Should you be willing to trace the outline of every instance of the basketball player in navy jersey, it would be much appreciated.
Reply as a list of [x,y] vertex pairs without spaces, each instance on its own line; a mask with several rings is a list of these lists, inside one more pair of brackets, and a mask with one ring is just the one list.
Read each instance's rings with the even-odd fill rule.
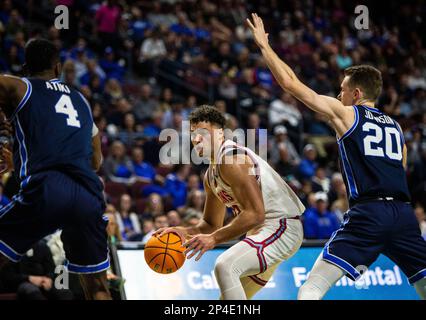
[[[9,260],[16,262],[39,240],[60,229],[67,260],[66,265],[69,272],[80,274],[81,283],[87,299],[110,299],[106,275],[109,263],[106,228],[107,222],[103,215],[105,206],[103,194],[103,186],[95,171],[101,166],[100,138],[93,121],[90,106],[81,93],[63,84],[57,79],[61,71],[58,51],[52,42],[41,39],[29,41],[25,49],[25,68],[28,78],[20,78],[12,76],[0,76],[0,109],[14,126],[13,157],[13,165],[21,188],[9,204],[0,210],[0,267]],[[4,148],[1,153],[3,164],[8,163],[5,156]]]
[[382,80],[380,71],[368,65],[355,66],[346,69],[338,99],[318,94],[303,84],[287,64],[282,61],[271,48],[262,21],[256,14],[252,14],[252,21],[247,18],[247,23],[253,34],[254,39],[274,76],[282,88],[314,111],[326,116],[336,132],[339,149],[341,170],[345,180],[350,206],[350,210],[346,212],[342,226],[333,234],[315,263],[307,280],[299,290],[298,299],[321,299],[325,294],[344,274],[353,280],[357,280],[361,275],[360,271],[371,265],[381,253],[393,260],[403,271],[422,299],[426,299],[426,241],[421,237],[420,230],[410,203],[410,197],[405,174],[406,150],[402,131],[398,123],[375,108],[375,103],[381,91]]

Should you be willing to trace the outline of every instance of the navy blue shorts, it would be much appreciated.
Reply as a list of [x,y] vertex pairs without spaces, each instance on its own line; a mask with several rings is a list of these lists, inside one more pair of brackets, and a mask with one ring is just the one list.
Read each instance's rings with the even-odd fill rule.
[[369,267],[377,258],[381,254],[386,255],[400,267],[412,284],[426,276],[426,242],[421,236],[419,225],[411,205],[398,201],[378,201],[356,204],[345,215],[341,227],[332,236],[325,246],[323,253],[323,259],[339,267],[345,271],[347,276],[353,280],[357,280],[361,275],[362,266]]
[[11,202],[0,210],[0,252],[11,260],[17,262],[36,242],[60,229],[67,260],[66,263],[68,271],[76,273],[94,273],[109,269],[109,259],[106,228],[107,222],[104,216],[105,203],[100,197],[96,196],[66,174],[58,171],[46,171],[32,175],[27,185],[18,194],[14,196]]

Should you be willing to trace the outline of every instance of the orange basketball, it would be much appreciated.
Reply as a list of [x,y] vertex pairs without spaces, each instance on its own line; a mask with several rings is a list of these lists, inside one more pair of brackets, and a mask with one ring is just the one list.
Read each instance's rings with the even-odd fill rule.
[[182,266],[185,261],[185,256],[182,252],[186,249],[181,247],[182,243],[180,237],[174,233],[166,233],[162,237],[152,236],[145,246],[144,253],[145,259],[150,268],[154,271],[158,273],[166,274],[175,272]]

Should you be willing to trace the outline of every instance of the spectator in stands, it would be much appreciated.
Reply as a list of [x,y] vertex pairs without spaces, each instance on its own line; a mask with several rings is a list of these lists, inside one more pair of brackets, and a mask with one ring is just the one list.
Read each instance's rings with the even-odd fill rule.
[[118,5],[116,0],[107,0],[106,3],[102,4],[99,8],[96,13],[95,19],[96,23],[96,28],[99,37],[101,41],[101,48],[103,49],[109,46],[117,48],[119,43],[118,38],[118,26],[120,19],[121,11]]
[[70,87],[72,87],[77,88],[79,85],[78,80],[76,76],[76,71],[75,66],[72,60],[66,60],[63,65],[62,71],[62,75],[63,75],[62,81]]
[[105,49],[105,54],[104,58],[99,61],[100,66],[106,74],[106,78],[108,79],[113,78],[120,82],[122,81],[125,72],[124,63],[121,59],[119,62],[115,61],[115,56],[114,51],[112,47],[108,47],[106,48]]
[[338,219],[335,214],[327,210],[328,202],[327,195],[323,192],[316,192],[315,195],[315,206],[305,211],[304,218],[304,230],[305,238],[310,239],[329,239],[333,232],[337,230],[340,224]]
[[312,120],[309,122],[308,129],[309,136],[308,138],[308,142],[314,145],[318,153],[319,157],[323,158],[327,157],[326,149],[328,145],[334,144],[336,143],[336,139],[331,129],[327,123],[328,119],[324,116],[318,113],[315,113]]
[[152,32],[150,37],[146,37],[142,44],[140,49],[140,53],[138,61],[140,65],[139,67],[142,75],[151,78],[154,76],[155,67],[158,63],[160,59],[164,58],[167,54],[167,50],[161,35],[160,29],[156,27]]
[[303,180],[304,179],[310,179],[315,175],[315,171],[318,166],[317,161],[316,163],[317,153],[315,148],[312,144],[308,144],[304,147],[303,152],[304,156],[299,165],[299,173]]
[[143,219],[152,218],[159,215],[163,215],[164,213],[164,208],[163,199],[160,195],[156,193],[153,193],[149,195],[144,212],[142,217]]
[[424,208],[421,204],[418,203],[415,207],[415,213],[418,220],[421,233],[422,237],[426,240],[426,214]]
[[212,53],[210,71],[213,76],[219,76],[223,73],[235,74],[236,70],[237,64],[235,57],[231,51],[231,47],[229,42],[223,41],[219,46],[218,50]]
[[132,163],[130,159],[126,154],[126,150],[124,145],[121,141],[116,140],[112,144],[110,148],[110,154],[106,159],[104,163],[104,171],[108,180],[116,182],[129,183],[134,182],[133,173],[133,167]]
[[148,233],[143,237],[142,242],[144,244],[151,238],[153,233],[157,230],[161,228],[165,228],[169,226],[168,221],[167,215],[163,214],[162,214],[154,217],[154,229]]
[[330,189],[330,180],[327,176],[326,173],[325,168],[321,167],[317,167],[315,171],[315,174],[312,178],[313,191],[315,192],[322,191],[326,193],[328,193]]
[[172,210],[167,213],[168,223],[168,225],[172,227],[173,226],[180,226],[182,221],[179,213],[175,210]]
[[123,94],[122,89],[120,84],[116,79],[112,78],[106,81],[104,93],[104,97],[103,97],[106,103],[110,103],[114,100],[118,100],[122,98]]
[[257,102],[258,93],[256,90],[254,79],[253,70],[250,68],[244,68],[240,74],[240,78],[238,84],[238,88],[239,100],[241,107],[246,108],[253,109],[255,102]]
[[328,193],[328,198],[330,203],[332,203],[336,200],[338,199],[338,194],[340,189],[341,191],[342,187],[342,184],[344,187],[344,183],[342,174],[338,172],[336,172],[332,174],[330,181],[330,189]]
[[178,121],[182,122],[182,120],[187,120],[189,115],[190,111],[186,108],[185,107],[182,99],[177,99],[173,100],[171,105],[171,109],[165,112],[164,115],[162,123],[162,127],[165,128],[169,128],[180,129],[181,123],[180,123],[178,127],[175,122]]
[[184,217],[183,222],[183,226],[186,227],[192,227],[198,225],[201,219],[201,216],[196,212],[194,211],[189,213]]
[[279,124],[283,124],[290,131],[289,134],[293,141],[299,141],[300,139],[299,134],[300,136],[302,122],[303,122],[301,113],[297,107],[296,102],[293,97],[289,94],[287,92],[283,91],[280,97],[272,101],[268,109],[269,125],[274,126]]
[[158,102],[152,95],[152,89],[150,85],[148,84],[143,84],[141,88],[141,96],[140,98],[134,107],[134,111],[137,118],[139,120],[143,121],[151,118],[153,113],[158,107]]
[[143,236],[147,235],[147,234],[152,232],[154,229],[154,222],[153,218],[151,218],[143,220],[142,225],[143,223]]
[[153,166],[146,162],[144,162],[144,154],[143,149],[139,147],[136,147],[132,149],[132,157],[133,171],[138,178],[138,180],[145,182],[152,183],[156,180],[157,175]]
[[19,50],[17,46],[15,45],[11,45],[8,50],[8,54],[6,60],[6,62],[11,73],[18,76],[22,73],[22,66],[24,62],[24,58],[23,56],[19,54]]
[[100,83],[101,90],[103,91],[105,81],[106,77],[105,73],[97,63],[97,61],[93,59],[88,59],[90,60],[86,60],[86,70],[79,79],[80,84],[83,85],[89,86],[93,80],[94,79],[99,79]]
[[255,81],[263,88],[269,91],[272,90],[274,80],[273,76],[271,72],[267,66],[264,58],[263,57],[259,57],[256,61],[256,67],[254,71]]
[[162,110],[160,111],[165,112],[171,110],[171,106],[173,98],[173,91],[168,87],[163,88],[163,89],[159,98],[159,110]]
[[[117,219],[115,207],[113,205],[109,204],[106,209],[105,215],[108,220],[108,224],[106,229],[108,237],[109,246],[114,246],[119,242],[123,240],[120,230],[119,224],[117,223]],[[114,261],[111,261],[111,267],[107,271],[107,278],[109,286],[113,299],[114,300],[119,300],[120,292],[120,286],[124,283],[123,279],[115,274],[113,270]],[[112,260],[116,257],[110,257]]]
[[298,195],[301,201],[306,208],[309,208],[314,206],[314,201],[309,201],[313,199],[314,192],[313,194],[312,189],[312,181],[306,179],[301,181],[301,186],[298,190]]
[[187,201],[185,207],[181,208],[179,211],[185,220],[188,215],[200,217],[201,219],[204,209],[205,195],[204,191],[198,190],[193,190],[189,192]]
[[108,221],[107,229],[108,239],[109,243],[114,245],[115,244],[123,240],[120,230],[120,227],[117,220],[117,211],[113,205],[112,204],[108,204],[105,211],[105,216],[107,217]]
[[[110,135],[114,137],[118,136],[120,129],[124,122],[124,118],[126,114],[133,111],[133,107],[130,103],[126,98],[122,97],[122,98],[113,101],[111,105],[113,106],[112,110],[107,113],[107,119],[109,123],[108,127],[108,131],[111,131]],[[114,127],[115,132],[109,128]]]
[[121,126],[121,129],[118,134],[118,138],[127,146],[130,147],[134,144],[136,140],[141,139],[144,137],[143,130],[142,132],[143,128],[140,124],[139,126],[136,121],[135,116],[132,112],[129,112],[125,113],[123,118],[123,122]]
[[218,86],[218,95],[220,98],[225,100],[229,106],[233,106],[232,109],[235,109],[235,105],[237,97],[237,88],[236,84],[233,83],[231,78],[227,75],[226,74],[222,75],[221,80]]
[[272,143],[270,147],[270,161],[280,175],[285,176],[292,174],[299,164],[300,162],[300,157],[297,152],[296,149],[288,137],[286,127],[282,125],[274,127],[274,137],[275,139]]
[[115,216],[120,231],[122,236],[123,240],[127,240],[131,241],[135,237],[139,235],[142,231],[138,217],[135,212],[131,211],[132,209],[132,198],[127,194],[123,194],[120,198],[119,207],[118,211]]
[[165,184],[164,188],[169,192],[173,199],[173,203],[172,205],[174,209],[178,208],[185,205],[187,197],[187,185],[186,180],[189,174],[191,167],[188,165],[183,164],[181,165],[175,165],[174,172],[166,176]]
[[18,32],[25,32],[25,24],[24,20],[18,10],[14,9],[13,8],[10,12],[9,16],[7,18],[5,30],[6,35],[10,37],[14,37]]
[[336,215],[341,223],[344,219],[344,213],[349,210],[349,204],[346,193],[346,187],[344,183],[338,185],[336,189],[337,199],[332,202],[330,200],[331,206],[330,210]]
[[41,240],[23,256],[19,263],[10,263],[2,268],[0,275],[2,282],[8,291],[16,292],[19,300],[73,300],[73,293],[67,289],[57,289],[54,285],[54,280],[56,276],[55,271],[55,265],[49,248],[45,240]]
[[201,190],[203,187],[201,182],[200,181],[200,176],[196,174],[190,174],[187,180],[188,181],[187,183],[188,191],[189,193],[194,190]]

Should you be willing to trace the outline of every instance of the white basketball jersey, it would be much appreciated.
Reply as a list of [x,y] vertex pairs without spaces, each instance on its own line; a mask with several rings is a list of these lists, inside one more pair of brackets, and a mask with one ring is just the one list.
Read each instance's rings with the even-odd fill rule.
[[228,207],[233,209],[234,215],[238,215],[241,211],[241,206],[236,199],[231,187],[224,182],[220,176],[217,169],[217,164],[221,162],[224,155],[231,151],[236,151],[240,154],[247,154],[253,163],[253,174],[255,175],[261,190],[265,209],[265,219],[289,218],[299,216],[304,212],[305,208],[294,192],[275,170],[265,161],[248,148],[241,146],[230,140],[225,140],[218,152],[218,156],[215,164],[210,164],[207,173],[207,182],[214,194]]

